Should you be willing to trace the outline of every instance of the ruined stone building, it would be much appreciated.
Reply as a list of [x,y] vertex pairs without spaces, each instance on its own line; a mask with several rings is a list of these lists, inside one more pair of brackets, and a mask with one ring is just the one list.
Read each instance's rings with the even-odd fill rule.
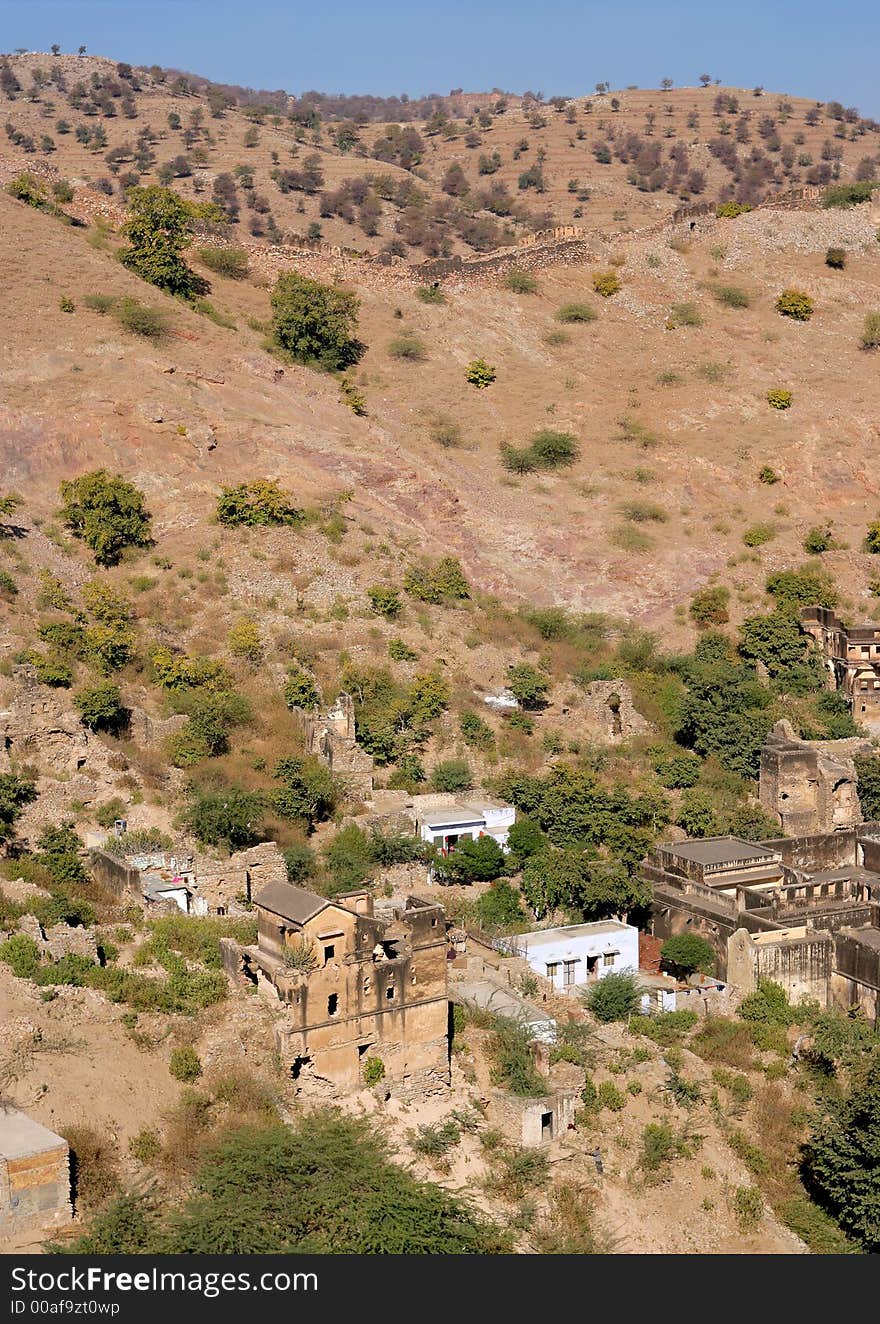
[[0,1105],[0,1244],[22,1232],[37,1231],[69,1221],[72,1216],[70,1195],[69,1149],[66,1141],[17,1109]]
[[334,775],[344,780],[353,793],[367,800],[372,795],[374,759],[357,744],[355,728],[354,705],[350,695],[342,692],[331,707],[325,713],[311,713],[299,708],[293,711],[304,733],[306,753],[319,757]]
[[372,894],[362,889],[331,900],[287,883],[272,883],[255,897],[259,924],[257,945],[242,949],[224,939],[224,959],[229,972],[256,979],[260,986],[283,1003],[287,1018],[279,1031],[279,1048],[285,1067],[295,1079],[316,1078],[346,1091],[362,1085],[366,1060],[379,1058],[384,1066],[384,1084],[403,1097],[429,1093],[449,1084],[449,1026],[446,925],[441,907],[410,896],[404,904],[374,910]]
[[854,759],[856,755],[874,753],[869,740],[857,738],[821,741],[807,741],[799,739],[787,719],[777,722],[761,750],[760,763],[759,798],[763,807],[777,818],[784,832],[797,835],[831,831],[852,826],[863,821],[857,791],[857,777]]
[[874,1021],[880,1012],[880,824],[874,822],[823,833],[752,843],[731,836],[659,845],[642,864],[643,875],[653,884],[652,933],[662,939],[684,932],[697,932],[715,947],[718,973],[748,993],[762,976],[780,983],[794,1001],[813,997],[824,1007],[859,1008]]
[[829,687],[841,691],[851,706],[854,719],[869,730],[880,730],[880,627],[873,625],[847,628],[831,609],[815,606],[801,610],[801,627],[816,641],[822,653],[827,670]]

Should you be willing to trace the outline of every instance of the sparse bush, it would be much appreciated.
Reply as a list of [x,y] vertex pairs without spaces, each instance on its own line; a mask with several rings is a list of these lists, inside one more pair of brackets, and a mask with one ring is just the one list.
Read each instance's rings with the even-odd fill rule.
[[203,247],[198,250],[198,255],[203,264],[216,274],[231,279],[240,280],[247,276],[249,271],[249,263],[246,250],[242,248],[230,247]]
[[769,405],[774,409],[782,411],[790,408],[793,400],[793,394],[790,390],[782,388],[772,388],[767,393],[766,398]]
[[760,1191],[754,1187],[741,1186],[736,1188],[732,1202],[732,1208],[740,1231],[746,1233],[752,1231],[762,1222],[764,1215],[764,1203]]
[[252,618],[242,618],[231,626],[227,635],[227,643],[230,653],[235,657],[246,661],[255,666],[260,663],[263,657],[263,644],[258,622]]
[[873,350],[880,347],[880,311],[867,313],[860,341],[861,348],[867,350]]
[[846,253],[844,249],[837,247],[829,247],[826,252],[825,261],[826,265],[832,269],[841,270],[845,269],[846,263]]
[[620,290],[621,284],[618,274],[614,271],[593,272],[592,283],[594,291],[602,297],[607,298],[612,296]]
[[805,292],[792,288],[788,288],[779,295],[775,302],[775,308],[783,316],[800,321],[809,321],[814,313],[814,300]]
[[780,481],[780,475],[770,466],[763,466],[758,475],[759,481],[767,485],[773,485]]
[[507,289],[517,294],[535,294],[539,288],[538,280],[527,272],[519,268],[514,268],[506,275],[504,283]]
[[720,285],[713,288],[713,293],[718,302],[724,306],[735,309],[744,309],[751,307],[751,298],[747,291],[738,286],[728,285]]
[[141,304],[137,299],[125,297],[114,301],[111,313],[124,329],[149,339],[160,339],[168,333],[168,318],[163,310]]
[[696,304],[692,302],[673,303],[666,325],[671,329],[682,327],[699,327],[703,325],[703,318]]
[[496,369],[481,358],[469,362],[466,371],[466,380],[478,389],[484,389],[491,385],[496,379]]
[[561,305],[557,310],[555,316],[558,321],[568,324],[573,323],[588,323],[596,320],[598,315],[593,307],[585,302],[571,302]]
[[446,299],[445,294],[441,286],[437,285],[423,286],[418,287],[416,291],[416,296],[421,302],[432,305],[441,305],[446,303]]
[[114,1143],[105,1132],[86,1124],[77,1124],[58,1128],[68,1143],[70,1151],[72,1187],[76,1212],[97,1210],[119,1192],[121,1184],[117,1152]]
[[363,1079],[366,1086],[371,1088],[380,1082],[385,1076],[386,1072],[385,1065],[381,1058],[370,1056],[365,1059],[363,1067]]
[[427,356],[425,346],[418,336],[411,332],[404,332],[387,343],[387,351],[390,357],[408,362],[423,362]]
[[201,1063],[194,1049],[190,1046],[182,1046],[172,1050],[169,1066],[170,1074],[176,1079],[185,1083],[192,1083],[202,1075]]

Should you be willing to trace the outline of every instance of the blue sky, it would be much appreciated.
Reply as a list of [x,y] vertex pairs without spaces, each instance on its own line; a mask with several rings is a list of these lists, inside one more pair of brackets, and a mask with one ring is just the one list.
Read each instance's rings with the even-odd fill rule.
[[880,4],[875,0],[849,0],[838,8],[824,0],[736,0],[723,8],[714,0],[619,0],[615,5],[603,0],[437,0],[368,0],[304,3],[300,0],[0,0],[0,47],[44,49],[57,40],[68,51],[83,43],[93,52],[139,64],[155,63],[187,69],[215,79],[263,88],[419,95],[458,88],[581,94],[605,79],[615,86],[656,86],[664,76],[692,86],[703,71],[729,84],[842,101],[880,119],[880,82],[876,75],[880,35]]

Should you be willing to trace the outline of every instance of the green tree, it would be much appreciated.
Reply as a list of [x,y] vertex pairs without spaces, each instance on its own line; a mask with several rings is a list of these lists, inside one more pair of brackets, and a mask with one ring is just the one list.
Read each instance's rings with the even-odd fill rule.
[[112,565],[118,562],[124,549],[129,546],[148,546],[151,541],[151,515],[145,508],[143,494],[119,474],[112,475],[102,468],[85,474],[74,480],[62,482],[60,489],[62,504],[60,517],[73,534],[89,546],[100,565]]
[[337,787],[329,769],[314,756],[286,757],[276,765],[274,775],[281,788],[273,794],[272,801],[275,811],[283,818],[302,821],[311,829],[319,822],[329,817],[335,807],[338,797]]
[[288,677],[283,690],[284,700],[289,708],[301,708],[305,710],[313,710],[319,706],[321,697],[315,681],[310,674],[298,664],[294,664],[288,670]]
[[545,706],[547,692],[550,684],[549,679],[527,662],[508,666],[507,677],[507,686],[524,709],[536,710]]
[[750,662],[762,662],[771,681],[780,692],[797,695],[805,694],[822,689],[824,682],[824,670],[820,656],[811,638],[802,631],[797,617],[789,610],[777,610],[770,614],[750,617],[742,623],[739,653]]
[[698,787],[686,789],[683,793],[676,822],[691,838],[702,838],[715,835],[719,832],[719,820],[712,797],[704,790]]
[[261,839],[264,807],[262,796],[230,786],[227,790],[197,793],[183,814],[183,824],[202,844],[222,846],[233,852],[255,844]]
[[857,792],[864,819],[868,821],[880,820],[880,758],[873,755],[856,755],[854,759],[857,775]]
[[434,767],[431,773],[431,784],[434,790],[447,793],[452,793],[468,789],[474,784],[470,767],[466,759],[449,759],[438,762]]
[[0,773],[0,844],[6,842],[10,837],[19,818],[28,804],[37,799],[37,791],[34,782],[15,773]]
[[624,1020],[637,1010],[640,1000],[640,994],[635,975],[624,972],[612,972],[601,978],[587,989],[582,996],[584,1004],[600,1022]]
[[684,744],[691,746],[702,756],[715,755],[727,769],[749,778],[757,776],[760,749],[774,721],[770,708],[772,696],[768,688],[762,685],[751,666],[734,658],[726,637],[709,633],[704,635],[685,666],[683,676],[687,692],[682,703],[678,736]]
[[93,730],[104,730],[115,733],[127,726],[130,712],[123,706],[118,686],[108,681],[81,690],[74,695],[74,702],[80,713],[83,724]]
[[478,921],[482,928],[489,931],[508,930],[521,924],[526,918],[522,905],[520,892],[504,879],[494,881],[489,888],[477,901],[475,909]]
[[437,861],[437,871],[443,880],[449,883],[466,884],[495,880],[506,872],[504,851],[490,835],[477,838],[461,840],[451,854]]
[[838,596],[831,575],[817,562],[809,562],[799,567],[775,572],[768,577],[766,584],[767,591],[776,601],[777,609],[796,612],[800,607],[816,605],[832,608],[837,604]]
[[288,271],[279,276],[271,297],[273,313],[273,333],[277,346],[299,363],[316,363],[330,371],[342,370],[358,362],[365,348],[356,338],[359,301],[354,294],[327,286],[293,271]]
[[130,189],[128,196],[129,216],[123,227],[123,233],[129,241],[129,247],[121,252],[121,260],[127,268],[146,281],[171,294],[190,299],[209,291],[209,284],[189,267],[182,255],[191,240],[193,209],[170,189],[155,185]]
[[804,1150],[802,1169],[805,1181],[814,1197],[833,1214],[843,1228],[870,1253],[880,1252],[880,1054],[874,1053],[843,1098],[828,1097],[824,1113],[816,1122]]
[[678,976],[686,976],[697,971],[708,973],[714,968],[716,953],[711,944],[699,934],[686,932],[674,936],[664,941],[661,950],[661,960],[664,966]]

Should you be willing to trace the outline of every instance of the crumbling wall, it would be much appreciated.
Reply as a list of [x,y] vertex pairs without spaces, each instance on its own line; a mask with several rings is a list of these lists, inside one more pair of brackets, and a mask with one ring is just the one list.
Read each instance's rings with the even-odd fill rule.
[[831,982],[835,945],[833,936],[827,932],[802,928],[761,935],[756,941],[745,929],[737,929],[728,942],[727,978],[745,993],[753,991],[762,977],[781,985],[792,1003],[815,999],[822,1007],[829,1007],[831,998]]
[[588,723],[596,729],[604,740],[610,743],[618,743],[636,734],[650,731],[650,724],[635,708],[631,689],[628,683],[620,678],[607,681],[594,681],[586,686],[582,702],[585,708]]

